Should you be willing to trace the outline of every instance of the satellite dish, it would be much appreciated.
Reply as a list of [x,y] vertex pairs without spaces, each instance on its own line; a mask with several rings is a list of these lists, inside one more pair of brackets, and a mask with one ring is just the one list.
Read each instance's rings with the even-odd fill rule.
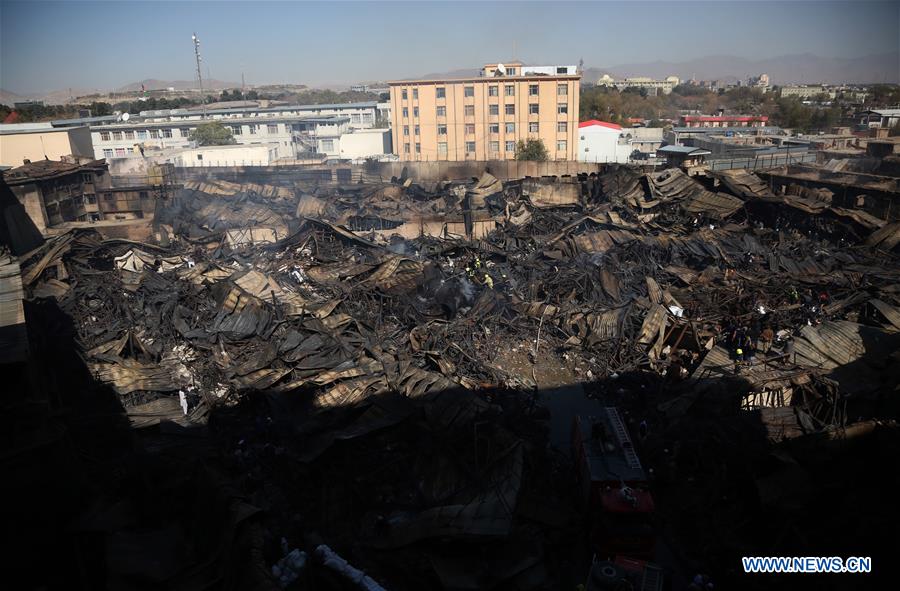
[[506,73],[506,68],[502,63],[497,65],[496,71],[501,75],[505,75]]
[[127,113],[122,114],[121,118],[123,122],[124,121],[128,121],[130,117],[130,114],[126,112]]

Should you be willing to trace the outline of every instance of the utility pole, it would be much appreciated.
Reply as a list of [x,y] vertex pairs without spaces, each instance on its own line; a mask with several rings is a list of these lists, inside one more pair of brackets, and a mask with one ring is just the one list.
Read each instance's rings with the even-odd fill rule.
[[203,94],[202,77],[200,62],[202,61],[199,50],[200,42],[195,32],[192,35],[192,39],[194,46],[196,69],[198,80],[203,116],[204,120],[206,117],[206,106]]

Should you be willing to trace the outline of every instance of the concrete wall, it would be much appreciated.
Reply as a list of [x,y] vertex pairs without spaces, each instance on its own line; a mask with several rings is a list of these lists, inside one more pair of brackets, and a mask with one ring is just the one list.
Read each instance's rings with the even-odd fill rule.
[[383,155],[391,153],[391,129],[377,129],[379,130],[359,131],[348,134],[343,134],[340,138],[340,158],[353,160],[375,156]]
[[273,144],[253,145],[211,146],[198,148],[186,149],[172,159],[176,162],[176,166],[185,167],[234,166],[267,166],[277,158],[278,147]]
[[[274,166],[181,168],[177,169],[177,181],[217,179],[235,182],[254,182],[272,184],[300,182],[327,184],[349,184],[364,181],[368,182],[389,181],[393,177],[405,176],[416,182],[432,182],[444,180],[465,180],[480,177],[486,170],[503,181],[526,177],[557,176],[575,176],[579,174],[602,174],[608,165],[600,163],[586,163],[571,161],[526,162],[515,161],[473,161],[469,162],[434,162],[430,163],[392,162],[368,162],[364,164]],[[126,169],[113,167],[113,174],[119,174]]]
[[41,132],[8,134],[0,135],[0,165],[16,167],[23,164],[24,158],[32,161],[43,160],[45,156],[51,160],[60,160],[62,156],[75,155],[93,157],[94,153],[89,128],[68,128]]
[[361,165],[366,172],[376,173],[388,179],[393,176],[400,177],[405,173],[408,178],[419,181],[462,180],[480,176],[485,170],[501,180],[519,179],[524,177],[557,176],[597,173],[604,171],[604,164],[569,161],[549,161],[543,162],[494,160],[494,161],[448,162],[383,162]]

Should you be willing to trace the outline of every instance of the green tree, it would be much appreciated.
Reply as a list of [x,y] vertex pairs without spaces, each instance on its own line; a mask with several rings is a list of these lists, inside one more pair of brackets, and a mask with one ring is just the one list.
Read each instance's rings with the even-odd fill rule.
[[230,129],[218,122],[211,122],[198,125],[190,134],[189,140],[196,142],[200,146],[211,146],[236,144],[235,140]]
[[538,139],[530,139],[526,140],[519,140],[516,149],[516,159],[524,161],[544,161],[548,160],[549,154],[542,140]]

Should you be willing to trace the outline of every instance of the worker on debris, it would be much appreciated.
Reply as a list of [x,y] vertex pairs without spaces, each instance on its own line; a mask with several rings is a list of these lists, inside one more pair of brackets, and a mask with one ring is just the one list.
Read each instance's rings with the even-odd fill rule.
[[760,335],[761,344],[761,348],[764,354],[768,354],[773,342],[774,338],[774,332],[771,326],[767,325],[762,331]]
[[791,286],[789,292],[789,300],[791,304],[799,303],[799,298],[800,300],[799,294],[797,290],[794,286]]
[[466,273],[467,274],[469,278],[473,278],[474,280],[475,275],[475,271],[469,266],[468,265],[465,269]]
[[493,279],[488,273],[484,274],[484,282],[486,286],[490,289],[493,289],[494,285]]
[[475,268],[477,269],[481,268],[482,264],[479,257],[476,254],[475,261]]
[[784,350],[783,363],[793,363],[795,360],[795,346],[793,337],[789,336],[786,340]]

